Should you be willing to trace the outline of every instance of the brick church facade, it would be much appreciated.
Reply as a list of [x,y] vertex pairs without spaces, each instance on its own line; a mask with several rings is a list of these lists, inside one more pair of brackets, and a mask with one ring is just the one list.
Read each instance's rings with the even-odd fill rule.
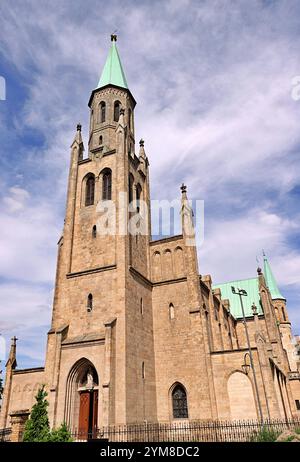
[[[182,234],[155,240],[151,239],[149,176],[149,162],[141,139],[138,155],[135,151],[134,112],[136,102],[129,90],[116,46],[116,37],[112,36],[111,48],[98,85],[89,99],[90,123],[88,154],[85,158],[80,124],[72,143],[64,231],[59,241],[52,321],[49,333],[44,367],[21,370],[16,367],[16,339],[13,339],[6,367],[6,376],[0,420],[0,428],[8,427],[12,416],[32,407],[37,389],[44,383],[48,392],[50,425],[55,427],[64,421],[72,428],[89,429],[112,424],[140,422],[170,422],[185,419],[223,420],[300,417],[300,360],[294,343],[285,299],[280,292],[266,256],[263,270],[259,268],[253,278],[214,285],[210,275],[199,275],[197,247],[190,244],[193,237],[193,219],[185,185],[181,189]],[[116,233],[99,233],[99,202],[112,200],[116,210]],[[123,212],[129,202],[134,204],[125,215],[128,219],[137,214],[147,232],[131,233],[119,231],[127,225]],[[242,296],[250,345],[249,351],[239,295],[232,293],[232,287],[246,291],[247,296]],[[140,209],[142,203],[147,205],[144,217]]]

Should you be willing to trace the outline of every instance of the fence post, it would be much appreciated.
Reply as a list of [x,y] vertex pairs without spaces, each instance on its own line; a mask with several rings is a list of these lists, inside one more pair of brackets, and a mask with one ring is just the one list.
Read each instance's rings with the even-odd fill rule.
[[25,410],[20,410],[10,413],[11,421],[11,442],[20,442],[23,440],[23,436],[25,428],[26,421],[27,421],[30,414],[29,410],[27,409]]

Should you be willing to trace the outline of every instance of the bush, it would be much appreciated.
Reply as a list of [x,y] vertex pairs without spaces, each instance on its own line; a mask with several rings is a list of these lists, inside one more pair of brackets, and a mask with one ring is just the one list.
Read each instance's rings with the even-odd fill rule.
[[280,432],[270,429],[266,426],[263,426],[261,430],[259,432],[252,436],[251,441],[252,442],[275,442],[278,437],[280,433]]
[[73,441],[70,433],[65,423],[64,423],[57,429],[53,429],[50,435],[50,437],[49,441],[52,442],[71,442]]

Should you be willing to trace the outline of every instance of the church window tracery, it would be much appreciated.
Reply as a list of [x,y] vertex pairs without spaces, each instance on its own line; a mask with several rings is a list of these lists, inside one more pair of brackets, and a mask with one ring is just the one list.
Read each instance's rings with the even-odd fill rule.
[[187,397],[186,392],[184,388],[181,384],[177,384],[174,388],[172,392],[172,402],[173,414],[173,418],[177,419],[178,418],[188,418],[188,414]]

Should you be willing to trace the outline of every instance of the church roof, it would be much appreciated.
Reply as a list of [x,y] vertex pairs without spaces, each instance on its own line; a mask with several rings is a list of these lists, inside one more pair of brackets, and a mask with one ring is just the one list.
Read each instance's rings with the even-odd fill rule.
[[[258,314],[263,314],[259,290],[259,282],[258,277],[248,279],[232,281],[220,284],[214,284],[213,289],[218,287],[221,291],[221,295],[222,299],[229,299],[230,303],[230,313],[237,319],[242,317],[242,313],[239,296],[232,293],[231,287],[233,287],[246,290],[248,296],[243,296],[243,302],[245,314],[246,317],[254,316],[251,307],[253,303],[256,305]],[[285,299],[280,292],[268,261],[264,254],[264,275],[267,287],[268,287],[273,300],[278,299],[286,300]]]
[[97,89],[105,86],[109,84],[128,89],[128,86],[123,68],[121,62],[115,40],[113,40],[105,63],[100,79],[98,83]]
[[253,313],[251,307],[253,303],[256,305],[258,314],[263,314],[260,298],[258,280],[257,276],[253,278],[241,280],[236,280],[220,284],[214,284],[213,289],[218,287],[221,291],[221,295],[222,299],[229,299],[230,303],[230,311],[233,316],[237,319],[242,318],[242,312],[240,302],[240,297],[232,293],[231,287],[233,286],[237,288],[246,290],[248,296],[243,296],[243,303],[245,315],[247,317],[253,316]]
[[277,285],[277,283],[272,271],[269,263],[266,256],[264,254],[264,273],[266,284],[269,289],[271,296],[273,300],[278,299],[285,300],[285,297],[283,297]]

